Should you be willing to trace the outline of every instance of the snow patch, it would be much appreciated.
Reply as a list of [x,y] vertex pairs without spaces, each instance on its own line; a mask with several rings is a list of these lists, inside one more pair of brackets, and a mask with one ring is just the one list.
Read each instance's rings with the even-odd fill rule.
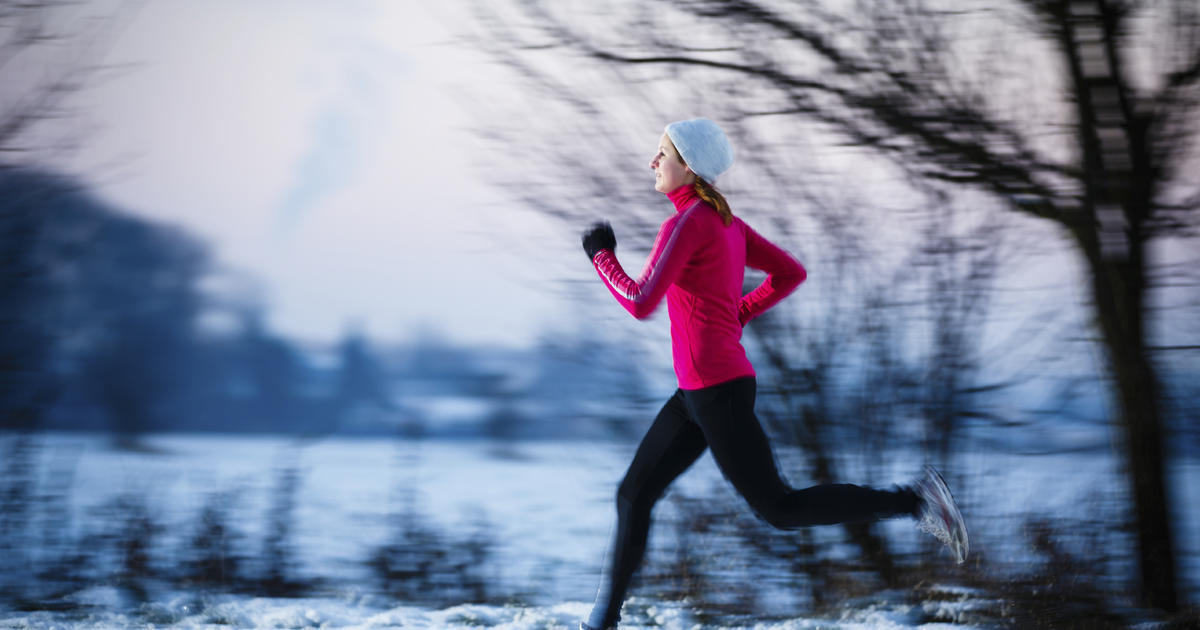
[[[226,598],[194,611],[195,604],[179,604],[174,608],[181,616],[172,620],[114,613],[94,614],[71,619],[48,613],[14,614],[0,615],[0,627],[28,630],[89,630],[118,627],[171,628],[183,630],[224,630],[229,628],[266,629],[297,629],[314,628],[350,630],[384,628],[443,630],[545,630],[578,627],[578,622],[591,609],[589,604],[577,602],[541,607],[463,605],[437,610],[408,606],[398,606],[382,610],[336,599],[314,598],[295,600],[264,598]],[[839,619],[799,618],[759,623],[748,626],[719,626],[698,623],[683,604],[660,603],[647,606],[621,626],[623,630],[699,630],[704,627],[727,630],[983,630],[967,625],[919,622],[915,607],[895,601],[883,601],[862,608],[845,610]]]

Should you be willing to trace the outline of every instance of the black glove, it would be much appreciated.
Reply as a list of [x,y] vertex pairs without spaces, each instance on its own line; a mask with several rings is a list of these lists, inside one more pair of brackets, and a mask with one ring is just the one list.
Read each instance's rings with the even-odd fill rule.
[[582,245],[590,260],[594,259],[596,253],[604,249],[607,249],[615,252],[616,242],[615,235],[611,226],[608,222],[597,222],[587,231],[582,235]]

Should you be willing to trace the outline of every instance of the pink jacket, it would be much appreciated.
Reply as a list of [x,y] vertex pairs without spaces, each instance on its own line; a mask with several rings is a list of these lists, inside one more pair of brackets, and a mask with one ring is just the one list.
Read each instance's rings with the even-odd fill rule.
[[[636,282],[625,273],[612,250],[600,250],[592,262],[616,300],[638,320],[649,316],[666,295],[671,326],[673,364],[681,389],[697,389],[756,374],[740,342],[743,325],[780,301],[806,279],[806,271],[799,261],[758,234],[736,216],[727,228],[714,208],[700,199],[688,185],[667,194],[677,209],[662,225],[644,269]],[[768,272],[765,281],[745,296],[741,294],[746,266]]]

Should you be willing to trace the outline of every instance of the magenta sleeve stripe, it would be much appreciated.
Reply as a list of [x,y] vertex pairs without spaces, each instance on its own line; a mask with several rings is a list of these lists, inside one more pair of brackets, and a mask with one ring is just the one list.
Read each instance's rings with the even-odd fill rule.
[[615,258],[615,254],[611,254],[606,262],[608,263],[598,268],[605,282],[627,300],[636,302],[634,294],[638,286],[623,272]]
[[630,290],[627,286],[634,283],[622,270],[614,254],[607,250],[602,250],[593,261],[593,263],[601,278],[619,300],[624,299],[628,302]]

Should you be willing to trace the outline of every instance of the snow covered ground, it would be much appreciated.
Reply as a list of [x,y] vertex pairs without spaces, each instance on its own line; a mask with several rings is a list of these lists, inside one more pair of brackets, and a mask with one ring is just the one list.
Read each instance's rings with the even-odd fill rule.
[[[229,628],[395,628],[532,630],[578,628],[578,620],[587,614],[588,606],[578,602],[547,606],[508,606],[462,605],[436,610],[405,606],[384,607],[352,600],[236,598],[199,603],[183,598],[128,613],[109,612],[69,616],[42,612],[22,615],[0,614],[0,628],[78,628],[158,627],[223,630]],[[833,618],[800,618],[755,623],[747,626],[730,625],[723,628],[753,628],[757,630],[933,630],[948,628],[971,630],[982,626],[953,623],[957,611],[996,604],[964,593],[962,601],[932,605],[911,605],[885,596],[871,602],[861,602]],[[621,626],[628,630],[712,627],[700,624],[679,604],[648,605],[634,598],[628,607],[639,609],[639,614]],[[943,621],[925,621],[933,617]]]
[[[153,543],[160,549],[178,548],[195,534],[197,515],[218,494],[227,493],[232,526],[245,556],[254,556],[260,548],[280,470],[294,467],[300,474],[291,535],[298,576],[321,580],[322,587],[308,598],[275,599],[163,589],[152,593],[148,604],[136,602],[104,580],[70,598],[79,605],[75,610],[23,612],[0,606],[0,628],[212,627],[297,628],[573,628],[589,608],[614,512],[611,496],[634,447],[620,444],[520,443],[501,449],[488,442],[408,442],[346,439],[300,442],[280,438],[204,436],[151,436],[143,452],[113,450],[101,436],[54,435],[39,438],[38,461],[44,477],[54,470],[70,470],[68,496],[74,531],[83,531],[105,517],[104,506],[123,493],[144,496],[163,528]],[[1097,518],[1119,508],[1121,493],[1115,461],[1104,451],[1053,456],[1023,456],[982,453],[964,454],[950,476],[971,481],[960,493],[974,545],[993,561],[1019,568],[1033,561],[1025,528],[1029,513],[1052,519]],[[502,605],[411,606],[378,593],[366,558],[394,535],[394,516],[408,506],[427,516],[438,529],[451,532],[486,531],[492,542],[493,585],[513,603]],[[810,616],[785,595],[765,601],[762,619],[727,622],[722,627],[855,629],[860,628],[971,628],[969,611],[1001,605],[982,593],[947,585],[935,588],[942,596],[916,603],[902,593],[882,592],[849,604],[836,615]],[[1200,461],[1192,460],[1175,469],[1181,561],[1195,602],[1200,577],[1200,488],[1183,480],[1200,478]],[[685,602],[656,601],[642,593],[629,600],[625,628],[693,628],[702,625]],[[709,457],[704,458],[671,490],[675,495],[734,500]],[[895,521],[882,528],[897,551],[919,550],[924,538],[907,522]],[[650,554],[669,554],[674,540],[667,530],[675,509],[669,501],[661,505]],[[921,463],[898,461],[878,483],[902,483],[918,471]],[[839,528],[814,528],[818,544],[841,545]],[[779,452],[782,470],[798,470],[796,454]],[[768,579],[773,568],[763,567],[749,579]],[[803,486],[811,481],[793,473],[791,483]],[[150,554],[161,565],[166,554]]]

